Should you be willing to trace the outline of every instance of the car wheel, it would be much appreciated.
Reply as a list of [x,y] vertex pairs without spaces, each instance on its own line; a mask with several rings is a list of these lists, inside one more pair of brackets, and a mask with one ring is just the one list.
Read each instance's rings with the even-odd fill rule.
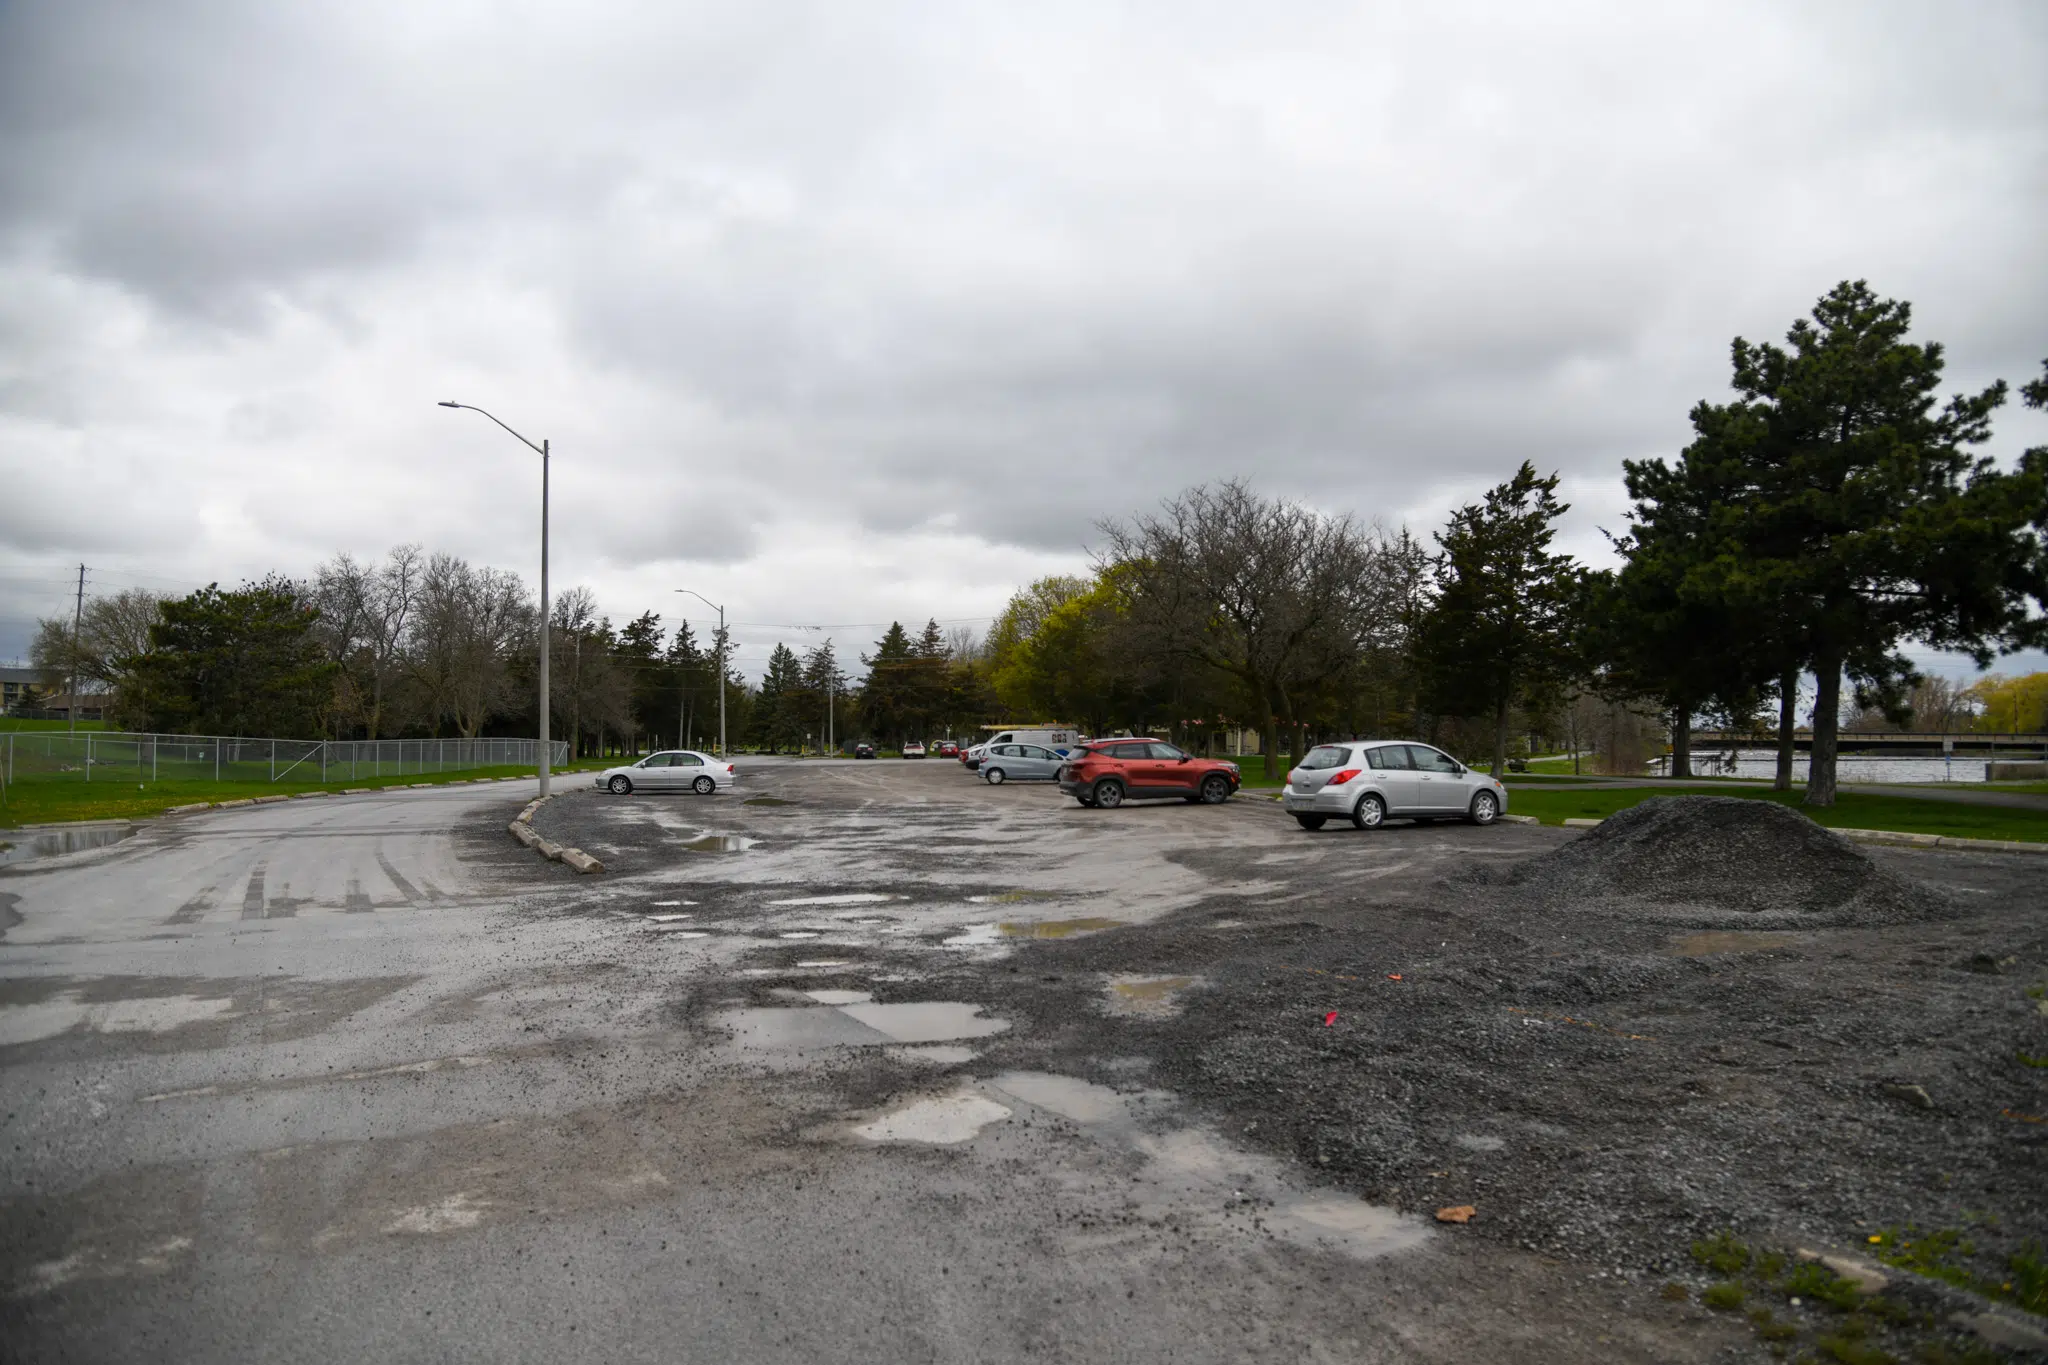
[[1499,801],[1494,793],[1482,791],[1475,795],[1470,808],[1469,819],[1474,825],[1485,826],[1494,823],[1499,817]]
[[1121,805],[1125,795],[1123,787],[1113,779],[1106,779],[1097,783],[1093,792],[1093,798],[1096,805],[1105,809],[1113,809]]
[[984,775],[985,781],[992,785],[1001,785],[1005,779],[1005,773],[999,768],[991,768]]
[[1362,796],[1354,808],[1351,819],[1355,827],[1362,830],[1378,828],[1383,824],[1386,817],[1386,807],[1383,799],[1376,794],[1368,793]]
[[608,784],[609,791],[616,795],[624,795],[631,792],[632,786],[630,779],[623,775],[619,775],[611,778]]
[[1305,830],[1314,831],[1322,829],[1326,823],[1327,817],[1322,815],[1297,813],[1294,817],[1299,825]]
[[1213,774],[1203,780],[1200,789],[1200,800],[1206,804],[1220,804],[1228,800],[1232,794],[1229,779],[1219,774]]
[[693,783],[693,788],[699,795],[708,795],[714,792],[716,783],[708,776],[698,776]]

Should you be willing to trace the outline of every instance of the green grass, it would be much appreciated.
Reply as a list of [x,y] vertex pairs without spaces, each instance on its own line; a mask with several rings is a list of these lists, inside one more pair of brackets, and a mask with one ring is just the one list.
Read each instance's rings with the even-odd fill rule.
[[1780,792],[1764,787],[1629,787],[1549,789],[1510,785],[1509,811],[1537,817],[1544,824],[1558,824],[1567,818],[1603,818],[1653,797],[1680,795],[1718,795],[1773,801],[1793,807],[1826,827],[1876,829],[1967,838],[2048,842],[2048,817],[2035,810],[1965,805],[1909,796],[1839,793],[1835,807],[1822,809],[1802,807],[1802,791]]
[[[29,719],[0,716],[0,733],[15,732],[62,732],[71,728],[67,721]],[[89,731],[98,732],[106,730],[108,726],[102,721],[80,721],[75,728],[81,732]]]
[[[531,776],[531,767],[498,766],[451,772],[328,781],[216,782],[209,779],[165,779],[153,782],[123,781],[113,777],[88,783],[76,778],[34,778],[8,784],[0,811],[0,830],[26,825],[109,819],[140,819],[158,815],[172,807],[199,802],[217,802],[258,796],[316,791],[338,792],[345,788],[379,789],[423,784],[453,784],[474,779]],[[630,759],[585,759],[553,772],[572,774],[596,771]]]

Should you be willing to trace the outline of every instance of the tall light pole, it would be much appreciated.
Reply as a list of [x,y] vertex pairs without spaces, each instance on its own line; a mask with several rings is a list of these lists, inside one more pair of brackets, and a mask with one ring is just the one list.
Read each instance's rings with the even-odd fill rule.
[[728,756],[726,738],[726,683],[723,667],[723,653],[725,646],[725,608],[713,602],[691,589],[677,589],[674,591],[695,597],[717,610],[719,622],[716,651],[715,655],[719,690],[719,755],[722,759]]
[[478,411],[542,456],[543,469],[542,488],[540,579],[538,767],[539,795],[544,798],[551,794],[550,765],[550,654],[549,631],[550,602],[548,581],[549,479],[549,443],[545,438],[538,446],[482,408],[451,401],[443,401],[438,404],[446,408]]

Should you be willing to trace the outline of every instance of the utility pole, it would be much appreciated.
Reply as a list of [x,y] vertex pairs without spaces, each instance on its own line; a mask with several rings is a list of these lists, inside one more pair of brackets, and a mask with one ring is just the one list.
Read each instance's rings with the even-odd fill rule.
[[82,599],[86,565],[80,564],[74,615],[74,635],[67,706],[67,733],[75,733],[78,708],[78,666],[82,643]]

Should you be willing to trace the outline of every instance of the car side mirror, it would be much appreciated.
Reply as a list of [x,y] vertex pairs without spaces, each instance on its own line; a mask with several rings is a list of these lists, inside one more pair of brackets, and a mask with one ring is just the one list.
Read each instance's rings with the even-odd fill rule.
[[1185,764],[1191,761],[1191,755],[1183,754],[1179,756],[1177,763]]

